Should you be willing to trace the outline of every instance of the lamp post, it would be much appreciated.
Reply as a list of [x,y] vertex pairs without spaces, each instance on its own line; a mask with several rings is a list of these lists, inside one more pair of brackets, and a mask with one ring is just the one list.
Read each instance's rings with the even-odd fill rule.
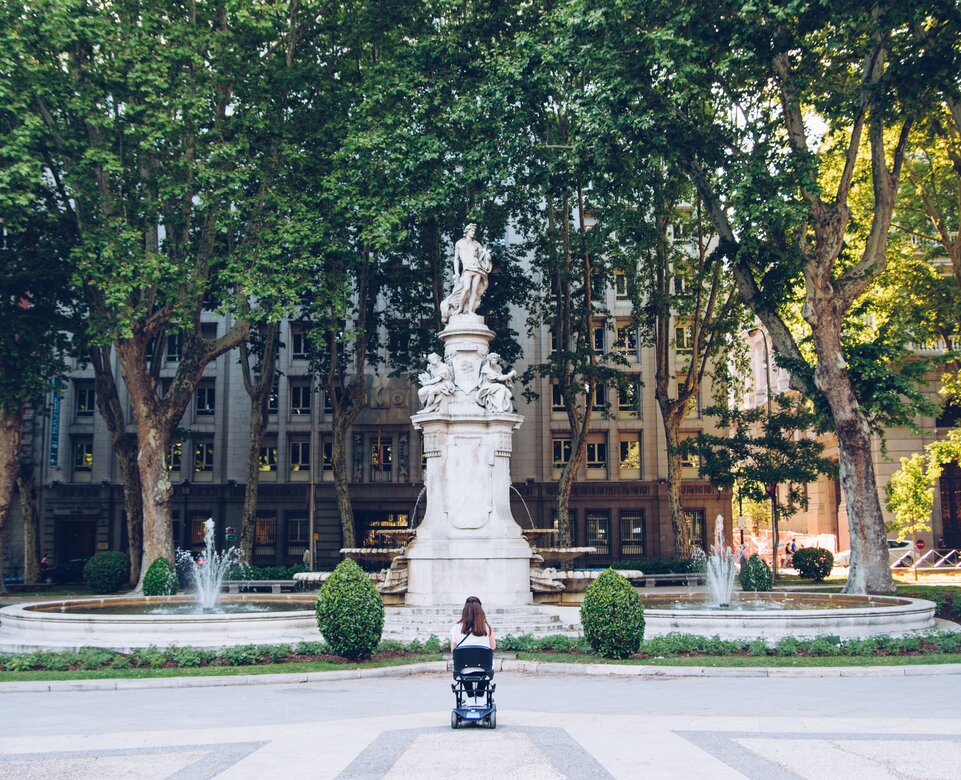
[[[777,511],[777,483],[772,482],[767,486],[771,501],[772,533],[772,568],[773,576],[776,580],[778,572],[779,539]],[[770,421],[772,409],[771,373],[770,358],[770,353],[766,334],[764,330],[759,328],[753,328],[748,331],[748,336],[753,338],[760,335],[764,352],[766,388],[766,399],[767,417]]]

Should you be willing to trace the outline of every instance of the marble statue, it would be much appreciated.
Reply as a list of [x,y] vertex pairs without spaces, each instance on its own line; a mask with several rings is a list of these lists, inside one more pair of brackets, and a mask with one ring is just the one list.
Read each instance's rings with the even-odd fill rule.
[[499,354],[490,353],[482,364],[480,370],[480,382],[477,397],[478,403],[491,413],[513,413],[513,395],[511,389],[513,382],[517,375],[513,369],[508,373],[502,373]]
[[441,304],[442,321],[447,322],[452,314],[476,313],[481,298],[488,286],[488,275],[492,268],[491,251],[475,239],[477,227],[476,223],[470,223],[465,228],[463,237],[455,243],[453,263],[454,286],[451,293]]
[[437,353],[431,353],[428,357],[428,370],[418,376],[422,387],[418,391],[418,397],[422,405],[421,412],[432,412],[438,410],[443,400],[452,397],[454,393],[453,373],[451,369],[441,358]]

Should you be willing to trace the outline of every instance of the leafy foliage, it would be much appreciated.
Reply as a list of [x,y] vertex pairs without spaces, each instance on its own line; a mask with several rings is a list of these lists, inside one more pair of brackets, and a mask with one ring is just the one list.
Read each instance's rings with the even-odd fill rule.
[[763,592],[772,591],[773,579],[770,567],[755,552],[742,567],[738,577],[743,591]]
[[607,658],[628,658],[636,653],[644,634],[644,610],[639,595],[625,578],[612,569],[607,569],[590,585],[585,593],[580,612],[584,634],[594,651]]
[[177,592],[179,584],[175,567],[168,559],[161,557],[154,560],[147,569],[143,578],[142,588],[145,596],[161,596],[172,595]]
[[384,621],[384,607],[379,594],[367,574],[351,559],[345,559],[339,564],[320,590],[316,604],[318,626],[331,652],[352,660],[356,660],[370,657],[380,642]]
[[104,551],[96,554],[88,560],[84,566],[83,575],[84,583],[95,593],[111,593],[115,592],[128,584],[130,572],[130,559],[126,553],[117,551]]
[[796,549],[792,556],[793,566],[802,578],[817,581],[823,580],[830,574],[833,567],[834,558],[832,553],[826,549],[814,547]]

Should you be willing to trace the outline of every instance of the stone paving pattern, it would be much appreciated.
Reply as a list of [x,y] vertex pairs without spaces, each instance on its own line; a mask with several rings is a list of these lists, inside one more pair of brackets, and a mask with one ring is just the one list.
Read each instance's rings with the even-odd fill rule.
[[502,672],[497,675],[498,729],[449,729],[452,700],[448,674],[379,670],[381,677],[314,677],[310,683],[275,677],[239,684],[231,678],[126,681],[140,686],[105,690],[101,681],[69,690],[25,690],[17,684],[0,683],[0,778],[130,779],[271,778],[449,778],[463,775],[465,756],[483,756],[483,768],[466,776],[534,780],[561,778],[662,778],[733,779],[956,780],[961,764],[961,677],[958,666],[851,669],[845,677],[835,669],[781,669],[779,676],[753,677],[750,670],[713,670],[710,676],[654,678],[631,673],[587,675],[568,666],[565,674]]

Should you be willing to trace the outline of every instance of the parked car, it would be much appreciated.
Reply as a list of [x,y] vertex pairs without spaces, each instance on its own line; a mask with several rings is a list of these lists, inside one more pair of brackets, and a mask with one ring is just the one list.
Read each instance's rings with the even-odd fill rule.
[[[913,545],[912,540],[908,539],[898,541],[895,539],[887,539],[889,559],[889,565],[893,566],[904,567],[910,566],[914,564]],[[850,550],[846,550],[838,553],[834,556],[834,566],[846,567],[850,565]]]
[[78,557],[69,560],[64,564],[47,568],[41,575],[41,579],[48,584],[77,584],[83,582],[83,574],[84,566],[90,557]]

